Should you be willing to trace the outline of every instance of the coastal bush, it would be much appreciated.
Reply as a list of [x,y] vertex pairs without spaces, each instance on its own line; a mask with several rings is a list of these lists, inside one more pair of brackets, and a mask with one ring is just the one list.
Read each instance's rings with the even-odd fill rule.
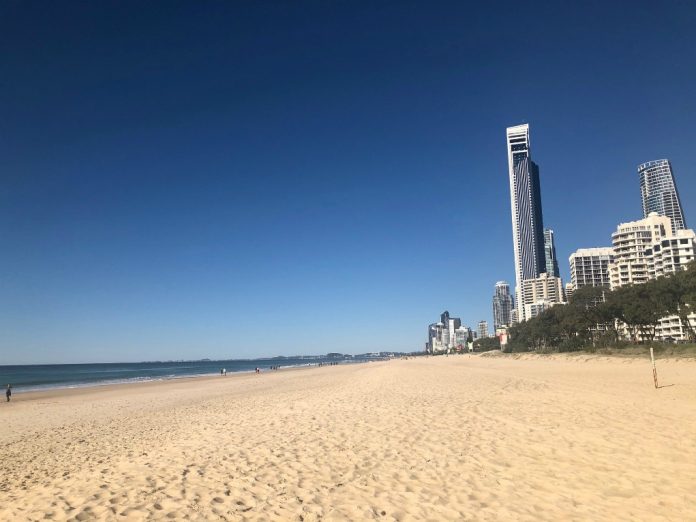
[[[638,285],[628,285],[612,291],[606,288],[586,287],[577,290],[566,305],[550,307],[535,317],[511,327],[509,331],[508,342],[503,351],[510,352],[534,351],[540,353],[552,351],[566,352],[579,350],[618,349],[636,345],[640,341],[652,343],[660,318],[678,314],[686,331],[688,341],[696,340],[695,327],[688,317],[696,310],[696,269],[693,260],[685,270]],[[622,339],[622,334],[627,335],[629,339]],[[617,324],[623,325],[617,330]]]
[[572,337],[562,341],[558,346],[558,352],[569,352],[586,350],[588,348],[594,348],[590,344],[589,347],[587,342],[577,337]]
[[478,339],[473,343],[473,347],[475,352],[482,352],[501,349],[500,340],[497,336],[493,337],[489,337]]

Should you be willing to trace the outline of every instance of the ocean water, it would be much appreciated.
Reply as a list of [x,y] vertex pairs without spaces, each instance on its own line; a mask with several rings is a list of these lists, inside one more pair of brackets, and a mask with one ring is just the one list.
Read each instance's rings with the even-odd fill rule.
[[3,389],[7,384],[11,384],[15,392],[42,390],[54,388],[69,388],[133,382],[159,380],[219,374],[222,367],[229,373],[254,371],[257,366],[263,371],[268,371],[272,365],[282,368],[309,366],[332,362],[343,364],[368,361],[368,358],[289,357],[245,360],[209,360],[178,362],[105,363],[93,364],[27,365],[0,366],[0,385]]

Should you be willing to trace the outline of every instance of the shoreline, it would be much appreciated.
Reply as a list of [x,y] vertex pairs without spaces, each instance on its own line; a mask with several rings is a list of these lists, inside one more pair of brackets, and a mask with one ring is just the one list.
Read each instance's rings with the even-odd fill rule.
[[[225,377],[217,371],[210,372],[174,375],[116,379],[107,379],[103,381],[79,382],[72,382],[44,385],[19,385],[12,383],[13,397],[17,394],[23,396],[66,391],[73,390],[77,392],[83,390],[127,386],[152,383],[162,383],[172,381],[207,379],[213,379],[217,377]],[[320,363],[313,363],[280,365],[277,370],[259,366],[261,373],[274,373],[278,371],[285,371],[307,369],[320,366]],[[250,369],[228,370],[226,376],[242,375],[255,373],[254,368]],[[368,362],[376,362],[380,359],[362,360],[340,362],[339,365],[350,365]],[[325,361],[321,366],[330,366]]]
[[228,373],[227,375],[211,374],[186,375],[163,378],[158,378],[102,384],[92,383],[84,385],[53,387],[39,390],[35,389],[25,391],[13,389],[12,402],[22,402],[80,396],[94,394],[94,395],[107,394],[116,391],[132,392],[139,389],[146,390],[160,386],[164,387],[170,384],[200,383],[222,381],[228,378],[237,378],[253,376],[257,378],[268,374],[272,375],[281,372],[287,372],[309,370],[320,367],[316,364],[304,366],[292,366],[282,367],[274,371],[263,369],[258,375],[252,370],[242,370]]

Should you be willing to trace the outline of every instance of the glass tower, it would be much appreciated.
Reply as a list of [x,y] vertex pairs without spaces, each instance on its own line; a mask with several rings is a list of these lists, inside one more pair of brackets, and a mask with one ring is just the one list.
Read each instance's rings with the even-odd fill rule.
[[546,273],[552,277],[560,277],[559,269],[556,255],[554,237],[554,232],[550,229],[544,229],[544,243],[545,263]]
[[672,168],[668,159],[647,162],[638,166],[644,219],[652,212],[656,212],[658,215],[670,217],[672,221],[672,232],[686,228],[686,225],[678,192],[674,180]]

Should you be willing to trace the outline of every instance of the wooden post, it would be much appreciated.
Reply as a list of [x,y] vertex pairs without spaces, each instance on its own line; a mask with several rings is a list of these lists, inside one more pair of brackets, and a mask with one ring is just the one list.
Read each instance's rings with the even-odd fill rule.
[[654,354],[653,348],[651,346],[650,351],[651,358],[653,371],[654,385],[657,390],[658,387],[658,381],[656,368]]

